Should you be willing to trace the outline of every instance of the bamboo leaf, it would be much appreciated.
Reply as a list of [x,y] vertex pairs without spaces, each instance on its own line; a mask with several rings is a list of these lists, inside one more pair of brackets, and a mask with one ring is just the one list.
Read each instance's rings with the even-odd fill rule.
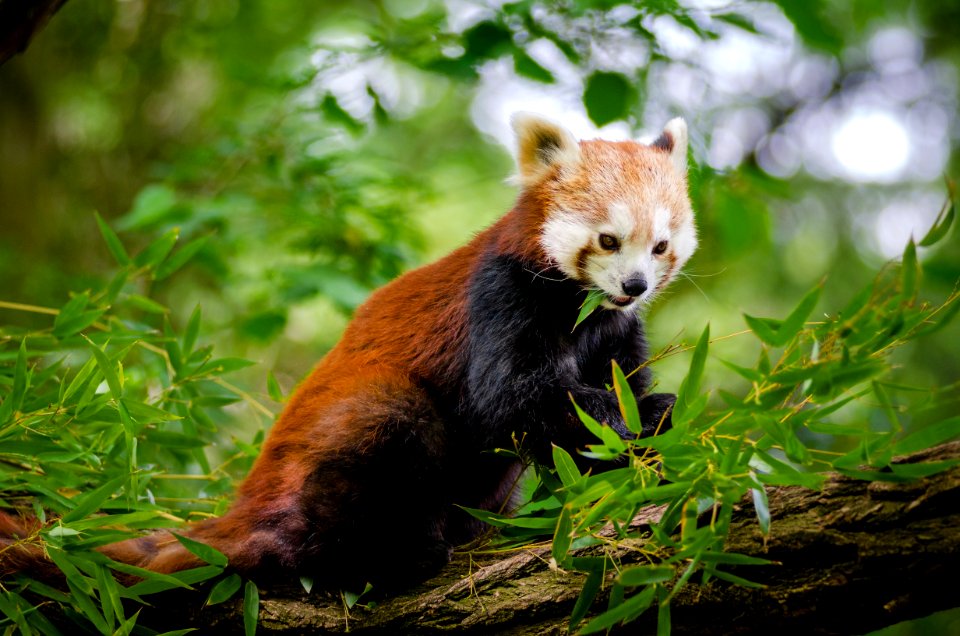
[[221,552],[213,547],[176,533],[171,533],[187,550],[205,562],[214,566],[225,567],[228,563],[227,557]]
[[163,261],[175,245],[179,235],[179,228],[173,228],[165,233],[159,238],[148,246],[134,258],[134,263],[140,267],[156,267]]
[[129,304],[150,313],[159,314],[167,313],[169,309],[163,305],[149,298],[136,294],[131,294],[125,299]]
[[[9,591],[0,591],[0,611],[14,624],[19,628],[19,634],[26,636],[32,636],[34,632],[27,621],[26,617],[20,606],[17,596]],[[8,625],[6,633],[15,633]]]
[[[90,379],[97,367],[97,362],[95,358],[90,358],[81,368],[70,382],[62,396],[61,400],[61,404],[69,400],[81,389],[85,386],[86,382]],[[0,415],[0,423],[4,420]]]
[[67,584],[71,594],[71,599],[81,614],[85,617],[102,633],[112,632],[104,616],[95,605],[91,597],[82,589],[74,584],[74,583],[68,576]]
[[637,566],[624,569],[620,574],[617,579],[624,587],[632,587],[664,582],[671,580],[676,574],[675,569],[671,566],[660,565],[658,566],[649,565],[645,566]]
[[107,357],[106,353],[91,340],[85,336],[83,336],[88,343],[100,369],[108,385],[111,394],[114,399],[119,401],[122,397],[123,393],[120,378],[117,372],[117,365]]
[[85,494],[77,499],[75,507],[61,518],[62,523],[67,524],[84,518],[90,514],[98,510],[103,503],[108,500],[111,496],[127,479],[127,474],[122,474],[105,483],[96,489]]
[[343,600],[348,610],[353,608],[361,598],[370,592],[373,588],[371,583],[367,582],[363,590],[359,593],[348,591],[342,591],[341,594]]
[[893,473],[900,477],[905,477],[911,480],[926,477],[951,469],[960,464],[960,460],[946,460],[948,461],[930,462],[925,462],[910,464],[892,464],[890,467]]
[[677,395],[677,400],[673,410],[672,419],[675,427],[690,421],[700,413],[706,405],[706,398],[701,398],[700,391],[701,382],[709,349],[710,325],[707,324],[701,335],[695,348],[687,375],[683,381]]
[[300,576],[299,579],[302,587],[307,594],[308,594],[312,591],[314,584],[313,578],[306,576]]
[[773,346],[778,346],[779,339],[776,328],[772,325],[770,320],[756,317],[744,313],[743,316],[747,325],[760,340],[766,344]]
[[554,462],[557,473],[564,487],[569,489],[576,485],[581,479],[581,475],[577,467],[575,462],[568,452],[559,446],[553,445],[552,452]]
[[201,308],[198,304],[192,312],[183,336],[182,345],[182,356],[189,357],[193,351],[199,331],[201,316]]
[[587,614],[601,588],[604,569],[601,567],[591,571],[585,580],[577,599],[570,618],[568,631],[572,632]]
[[271,370],[268,374],[267,387],[268,393],[273,401],[277,402],[283,402],[284,398],[282,390],[273,372]]
[[947,200],[930,229],[924,237],[918,244],[923,247],[929,247],[935,244],[944,238],[948,232],[954,221],[955,215],[955,205],[952,201]]
[[657,636],[670,636],[671,628],[670,597],[666,589],[661,586],[659,588],[658,603]]
[[26,338],[21,341],[14,367],[14,374],[12,389],[9,395],[0,406],[0,424],[4,424],[10,420],[13,416],[21,407],[29,386],[29,382],[27,368],[27,359]]
[[259,593],[256,584],[252,581],[247,581],[245,585],[243,608],[243,617],[245,636],[254,636],[256,632],[259,612]]
[[781,346],[786,344],[803,329],[806,321],[818,302],[823,287],[822,282],[808,292],[800,302],[785,320],[777,331],[777,345]]
[[186,244],[169,258],[158,266],[154,276],[155,280],[162,280],[170,276],[189,262],[199,251],[205,247],[211,237],[203,236]]
[[916,252],[916,245],[911,237],[906,247],[903,254],[901,266],[901,297],[906,301],[911,303],[916,296],[919,278],[919,265]]
[[227,577],[217,582],[209,592],[205,605],[212,605],[221,603],[232,598],[242,585],[242,578],[237,574],[232,574]]
[[899,455],[909,454],[935,446],[960,436],[960,416],[954,416],[909,434],[894,444],[893,453]]
[[742,577],[725,572],[712,567],[706,567],[705,570],[714,576],[740,586],[755,589],[762,589],[766,587],[765,585],[748,580]]
[[756,370],[740,366],[725,360],[720,360],[720,362],[742,377],[751,382],[761,382],[764,378],[763,374]]
[[[126,590],[130,593],[136,595],[146,595],[160,592],[177,587],[192,589],[191,585],[198,582],[205,581],[218,576],[223,573],[223,568],[219,566],[208,565],[178,572],[171,575],[163,575],[157,576],[158,573],[141,574],[145,580],[135,584]],[[120,565],[111,565],[111,568],[120,571],[125,571]]]
[[98,564],[94,564],[94,571],[103,614],[111,630],[118,620],[121,624],[125,621],[122,604],[120,597],[118,584],[106,568],[102,567]]
[[76,295],[61,308],[55,319],[53,332],[55,337],[62,339],[75,334],[92,324],[104,314],[106,310],[100,309],[86,310],[90,300],[88,291]]
[[571,516],[571,507],[564,506],[557,521],[552,546],[552,556],[557,564],[562,564],[566,559],[573,537],[573,526]]
[[95,212],[96,222],[109,250],[119,265],[125,266],[131,263],[130,259],[122,243],[117,235],[103,219],[99,213]]
[[763,535],[769,535],[770,521],[771,520],[767,495],[763,487],[750,489],[758,521]]
[[490,525],[497,527],[504,527],[505,525],[503,516],[486,510],[461,506],[460,508],[472,516]]
[[614,389],[616,394],[621,415],[628,430],[639,436],[642,432],[642,425],[636,398],[631,387],[622,370],[614,359],[612,362],[612,374],[614,382]]
[[[132,632],[135,626],[139,616],[140,610],[137,610],[130,618],[122,622],[121,624],[115,632],[113,636],[129,636]],[[180,630],[185,633],[193,630]]]
[[575,331],[577,327],[591,315],[600,305],[605,298],[605,294],[598,290],[590,290],[582,304],[576,321],[571,331]]
[[629,616],[640,616],[652,603],[655,591],[653,586],[649,586],[642,591],[632,596],[591,620],[579,633],[584,635],[595,633],[609,629]]
[[720,564],[743,565],[765,565],[776,564],[778,562],[758,557],[737,553],[709,551],[701,553],[700,557],[702,561],[709,563]]

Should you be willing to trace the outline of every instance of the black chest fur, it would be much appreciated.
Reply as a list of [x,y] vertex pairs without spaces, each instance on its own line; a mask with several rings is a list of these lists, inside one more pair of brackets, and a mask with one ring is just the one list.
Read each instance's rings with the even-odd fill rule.
[[[475,430],[499,440],[508,434],[531,433],[545,447],[563,437],[573,426],[571,397],[598,419],[609,420],[619,417],[615,402],[605,387],[611,383],[611,360],[615,360],[628,372],[646,360],[646,346],[641,321],[635,313],[598,308],[586,321],[573,328],[586,292],[577,281],[568,280],[556,269],[540,270],[513,257],[489,256],[470,281],[467,361],[460,399],[461,413]],[[642,394],[650,380],[645,371],[634,375],[634,390]]]

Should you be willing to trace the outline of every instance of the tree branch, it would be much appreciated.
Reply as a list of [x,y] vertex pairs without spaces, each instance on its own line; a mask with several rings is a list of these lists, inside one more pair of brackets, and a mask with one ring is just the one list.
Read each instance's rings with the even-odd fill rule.
[[0,66],[16,54],[25,51],[36,32],[40,31],[55,13],[65,4],[66,0],[0,0]]
[[[746,589],[715,580],[705,586],[690,585],[672,601],[673,634],[756,634],[856,634],[956,606],[959,599],[948,575],[960,570],[960,466],[937,475],[908,483],[864,482],[833,474],[821,492],[795,487],[768,488],[772,525],[766,541],[761,535],[751,503],[744,501],[734,515],[727,550],[776,560],[780,564],[726,569],[767,586],[763,589]],[[260,634],[384,634],[563,634],[584,576],[549,569],[549,548],[529,548],[503,559],[461,553],[437,576],[412,591],[380,601],[375,608],[356,607],[347,614],[340,599],[331,595],[308,595],[298,588],[261,590]],[[196,624],[204,632],[242,633],[240,600],[192,612]],[[960,459],[960,442],[953,442],[897,460],[906,463]],[[656,611],[650,611],[623,631],[630,633],[653,633]],[[659,516],[659,509],[643,512],[634,523],[640,527]],[[630,562],[630,552],[623,553],[623,562]]]

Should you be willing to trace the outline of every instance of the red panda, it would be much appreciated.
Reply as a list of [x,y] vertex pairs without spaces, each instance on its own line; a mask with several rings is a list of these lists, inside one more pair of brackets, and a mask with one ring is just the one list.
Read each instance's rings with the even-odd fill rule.
[[[611,359],[630,371],[647,360],[645,336],[637,310],[670,283],[698,244],[686,182],[687,129],[682,119],[671,120],[655,143],[579,141],[559,125],[528,114],[514,116],[521,191],[513,209],[469,243],[436,262],[411,271],[374,293],[359,309],[340,340],[295,392],[263,445],[262,452],[225,516],[191,525],[183,534],[223,551],[232,569],[255,578],[302,572],[332,585],[378,584],[425,575],[448,561],[453,546],[472,540],[483,528],[456,505],[497,511],[508,501],[522,466],[515,457],[489,451],[511,447],[515,435],[534,456],[547,458],[553,443],[573,451],[591,441],[574,413],[570,398],[591,415],[628,437],[614,394],[604,388],[610,381]],[[111,559],[166,573],[202,565],[166,531],[101,547]],[[646,367],[630,377],[647,435],[668,418],[674,395],[649,393],[651,378]],[[0,570],[44,568],[42,555],[18,544],[0,554]],[[603,293],[602,307],[573,329],[588,289]],[[1,545],[23,531],[10,516],[0,519]]]

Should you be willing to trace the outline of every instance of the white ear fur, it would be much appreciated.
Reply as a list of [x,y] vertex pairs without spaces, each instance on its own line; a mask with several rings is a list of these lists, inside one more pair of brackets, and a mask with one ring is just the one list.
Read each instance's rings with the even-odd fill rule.
[[580,159],[580,147],[575,137],[563,127],[549,120],[528,112],[518,112],[512,116],[511,123],[517,137],[517,159],[519,170],[518,182],[523,186],[529,186],[536,182],[553,166],[558,164],[567,165],[576,164]]
[[665,126],[660,136],[652,143],[653,147],[669,152],[671,160],[677,172],[685,175],[687,167],[688,130],[685,122],[682,118],[678,117],[669,121]]

